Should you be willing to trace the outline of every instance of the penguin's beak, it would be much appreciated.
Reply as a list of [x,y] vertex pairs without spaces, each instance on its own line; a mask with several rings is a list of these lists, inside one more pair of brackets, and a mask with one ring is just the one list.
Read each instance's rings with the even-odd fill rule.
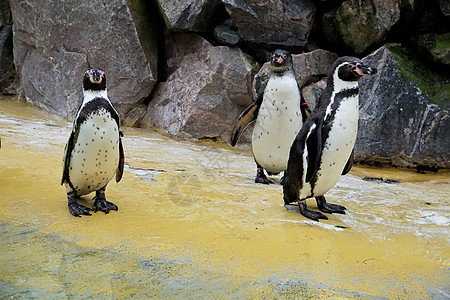
[[362,76],[369,75],[377,73],[377,69],[373,67],[358,63],[355,68],[354,71],[355,72],[359,75]]
[[102,80],[103,74],[104,73],[99,70],[92,70],[89,75],[90,81],[97,84],[101,82]]
[[284,59],[280,56],[279,57],[275,57],[274,56],[273,61],[280,65],[282,65],[284,63]]

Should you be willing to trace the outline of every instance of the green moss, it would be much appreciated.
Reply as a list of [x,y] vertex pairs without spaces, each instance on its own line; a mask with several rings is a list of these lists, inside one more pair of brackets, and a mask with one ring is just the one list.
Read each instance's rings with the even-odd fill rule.
[[433,49],[432,47],[432,51],[441,52],[446,51],[444,50],[450,49],[450,34],[444,34],[442,35],[436,35],[434,36],[435,40],[435,43]]
[[392,45],[387,47],[394,55],[396,59],[396,63],[403,76],[413,81],[420,89],[424,93],[428,96],[432,103],[439,105],[441,107],[446,108],[450,107],[450,75],[443,75],[433,71],[429,68],[429,64],[425,63],[409,51],[409,50],[398,45]]

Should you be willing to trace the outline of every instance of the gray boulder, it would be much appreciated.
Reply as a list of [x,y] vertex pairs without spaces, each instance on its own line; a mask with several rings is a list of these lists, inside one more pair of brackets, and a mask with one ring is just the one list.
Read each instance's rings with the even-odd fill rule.
[[302,92],[301,94],[303,98],[308,104],[310,109],[313,110],[315,107],[323,91],[326,87],[327,83],[327,81],[326,77],[316,82],[315,82],[303,87]]
[[207,32],[209,30],[209,26],[213,20],[216,11],[221,3],[221,0],[157,0],[159,7],[167,28],[171,31]]
[[258,0],[222,0],[228,13],[236,24],[240,35],[242,39],[250,43],[260,45],[262,44],[271,48],[282,47],[304,47],[313,26],[316,9],[311,0],[297,1],[275,0],[260,1]]
[[443,15],[447,17],[450,16],[450,1],[446,0],[438,0],[441,11],[443,14]]
[[7,94],[11,94],[15,92],[12,84],[13,84],[15,77],[15,71],[13,61],[13,47],[12,24],[12,19],[8,0],[0,0],[0,93]]
[[[399,47],[382,47],[363,60],[368,63],[376,66],[379,72],[373,76],[361,79],[360,88],[360,120],[357,141],[355,147],[355,160],[367,163],[384,163],[402,167],[429,168],[450,168],[450,140],[448,135],[450,131],[450,118],[448,110],[443,109],[430,101],[436,97],[424,93],[425,88],[418,75],[419,66],[412,63],[410,58],[400,51]],[[433,83],[433,88],[438,88],[440,78],[434,78]]]
[[142,7],[130,7],[127,0],[112,0],[107,3],[84,0],[79,1],[71,0],[64,1],[57,5],[47,1],[29,0],[21,1],[11,0],[11,6],[13,21],[14,45],[14,61],[20,80],[22,93],[31,103],[62,116],[72,117],[82,101],[81,79],[87,67],[100,67],[106,71],[109,96],[119,113],[123,115],[137,102],[142,101],[148,96],[156,81],[157,71],[156,41],[151,30],[146,30],[138,27],[145,24],[138,14],[146,12]]
[[159,83],[144,115],[140,120],[140,126],[146,127],[153,126],[162,129],[175,136],[188,136],[196,138],[217,137],[228,140],[231,128],[240,111],[240,106],[252,103],[251,92],[251,81],[259,67],[253,60],[238,49],[225,46],[215,47],[202,38],[193,34],[173,34],[167,39],[168,67],[172,72],[166,82]]
[[239,32],[238,34],[237,28],[233,21],[229,19],[222,24],[214,28],[214,36],[218,42],[219,42],[226,45],[233,46],[239,43],[240,39]]
[[333,42],[337,45],[358,54],[362,53],[371,46],[383,42],[387,34],[400,19],[400,9],[398,0],[364,0],[360,1],[344,1],[341,6],[331,11],[324,14],[322,19],[323,31],[328,40]]

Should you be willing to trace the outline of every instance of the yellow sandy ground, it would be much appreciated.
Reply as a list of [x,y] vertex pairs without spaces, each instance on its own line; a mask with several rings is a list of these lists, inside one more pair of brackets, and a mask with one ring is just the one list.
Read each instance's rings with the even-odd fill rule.
[[[449,172],[423,175],[392,169],[373,169],[356,167],[328,194],[327,201],[347,206],[348,215],[329,215],[329,220],[318,223],[306,219],[297,213],[289,212],[283,207],[282,189],[279,184],[267,186],[254,184],[255,167],[249,151],[232,149],[223,144],[174,140],[158,133],[123,127],[127,168],[121,183],[109,183],[106,199],[118,205],[119,209],[108,214],[98,212],[89,217],[75,218],[68,212],[65,188],[60,185],[63,149],[72,125],[15,100],[0,100],[0,204],[0,298],[64,298],[68,297],[214,299],[366,298],[415,299],[450,297],[449,256]],[[399,185],[360,180],[364,175],[400,180]],[[86,206],[92,206],[92,194],[82,200]],[[315,209],[314,200],[307,203]]]

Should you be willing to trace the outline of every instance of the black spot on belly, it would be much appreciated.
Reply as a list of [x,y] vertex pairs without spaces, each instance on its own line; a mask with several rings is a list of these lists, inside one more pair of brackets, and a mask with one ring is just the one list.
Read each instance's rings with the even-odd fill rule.
[[290,119],[290,122],[292,122],[292,119]]
[[100,138],[103,139],[103,136]]
[[89,184],[87,188],[90,189],[91,187]]

